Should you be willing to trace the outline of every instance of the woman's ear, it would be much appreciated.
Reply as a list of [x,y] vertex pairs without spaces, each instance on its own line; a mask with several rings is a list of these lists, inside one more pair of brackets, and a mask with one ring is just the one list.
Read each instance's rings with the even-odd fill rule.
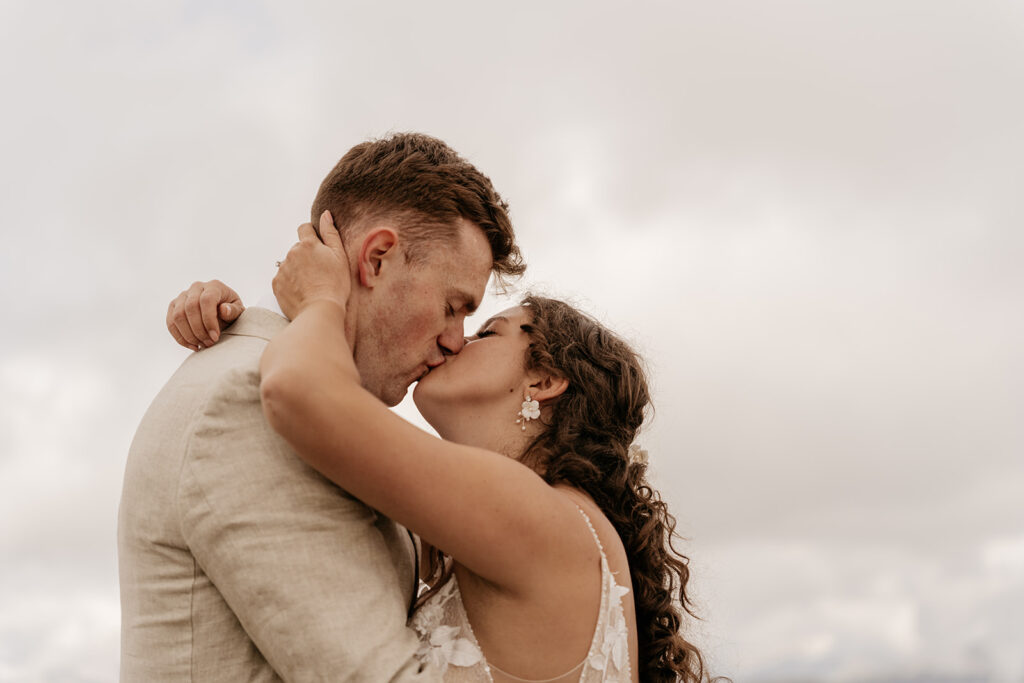
[[569,384],[567,378],[546,374],[534,379],[529,386],[529,390],[531,398],[542,403],[558,397],[568,388]]
[[382,226],[373,229],[366,233],[362,240],[358,253],[357,259],[358,278],[361,285],[368,288],[373,288],[379,281],[386,268],[385,267],[398,252],[399,237],[392,227]]

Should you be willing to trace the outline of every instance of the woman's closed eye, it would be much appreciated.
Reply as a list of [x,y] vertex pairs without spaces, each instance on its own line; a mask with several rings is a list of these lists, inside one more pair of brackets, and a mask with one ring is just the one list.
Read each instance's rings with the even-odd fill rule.
[[482,338],[496,334],[496,331],[492,329],[482,330],[477,332],[475,336],[478,339],[482,339]]

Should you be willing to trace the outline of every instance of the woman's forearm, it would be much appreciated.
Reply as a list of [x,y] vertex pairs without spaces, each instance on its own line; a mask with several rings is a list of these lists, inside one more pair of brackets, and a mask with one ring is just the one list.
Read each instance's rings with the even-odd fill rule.
[[329,387],[339,389],[347,385],[356,390],[360,384],[360,378],[352,358],[351,348],[345,334],[345,308],[332,301],[318,301],[309,305],[279,334],[270,342],[261,359],[261,397],[265,414],[272,427],[294,445],[298,431],[308,429],[303,419],[309,410],[311,401],[316,401],[322,389]]

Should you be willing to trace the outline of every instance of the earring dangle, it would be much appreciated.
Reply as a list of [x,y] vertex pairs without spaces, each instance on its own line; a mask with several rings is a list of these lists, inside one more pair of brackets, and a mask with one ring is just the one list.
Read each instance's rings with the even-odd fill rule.
[[532,399],[530,395],[526,392],[525,399],[521,406],[521,411],[518,413],[519,417],[515,422],[522,425],[522,430],[526,430],[526,422],[533,419],[538,419],[540,416],[539,401]]

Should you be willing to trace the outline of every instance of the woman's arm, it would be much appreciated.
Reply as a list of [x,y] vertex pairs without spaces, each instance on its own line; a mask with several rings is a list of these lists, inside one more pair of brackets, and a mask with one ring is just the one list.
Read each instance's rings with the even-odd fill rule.
[[[563,567],[575,568],[582,561],[592,561],[592,543],[572,502],[547,485],[536,473],[513,459],[482,449],[443,441],[419,429],[392,413],[382,402],[361,387],[345,333],[345,293],[326,294],[330,288],[320,286],[320,293],[302,301],[292,323],[270,342],[261,360],[261,392],[265,417],[306,462],[358,498],[420,535],[425,541],[446,552],[471,571],[506,590],[521,593],[542,584],[537,579]],[[326,248],[313,236],[293,248],[278,277],[287,280],[312,270],[309,260]],[[341,247],[336,232],[320,229],[328,249]],[[289,314],[288,294],[278,291],[279,280],[275,278],[275,290]]]
[[[573,505],[524,465],[497,453],[444,441],[420,430],[391,412],[385,405],[361,387],[344,334],[344,308],[332,302],[318,301],[309,306],[283,331],[273,339],[263,355],[261,391],[264,412],[270,424],[293,446],[301,458],[347,491],[408,528],[480,576],[510,590],[526,589],[538,578],[532,568],[547,576],[557,562],[573,558],[571,539],[583,529]],[[566,537],[563,519],[570,523]]]

